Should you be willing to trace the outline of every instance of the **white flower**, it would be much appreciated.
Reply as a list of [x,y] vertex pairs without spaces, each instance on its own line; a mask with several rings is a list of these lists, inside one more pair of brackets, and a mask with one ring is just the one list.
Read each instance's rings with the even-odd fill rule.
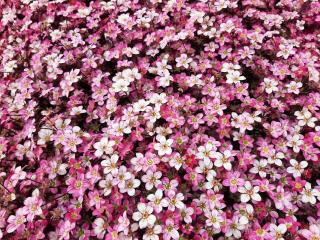
[[287,172],[293,174],[294,177],[296,178],[301,176],[301,174],[308,165],[309,164],[305,161],[298,162],[294,159],[292,159],[291,158],[290,163],[293,166],[287,168]]
[[51,161],[49,162],[50,168],[49,179],[54,179],[58,173],[60,175],[65,175],[67,172],[66,168],[68,167],[68,164],[63,163],[63,164],[58,163],[55,161]]
[[214,164],[216,167],[220,167],[223,166],[226,170],[230,171],[232,169],[232,165],[230,161],[230,159],[232,156],[230,150],[225,150],[223,154],[219,153],[221,152],[216,152],[214,153],[214,157],[216,160],[215,159]]
[[158,82],[158,86],[163,87],[168,87],[173,80],[173,77],[170,75],[165,75],[160,77],[159,76]]
[[223,22],[220,26],[220,32],[223,33],[221,32],[226,32],[231,33],[232,31],[235,27],[235,26],[232,20],[228,19],[230,20],[227,20],[227,22]]
[[163,127],[156,127],[155,132],[159,135],[166,136],[171,134],[172,133],[172,129],[168,127],[167,128]]
[[304,31],[304,27],[305,21],[304,20],[297,20],[296,25],[297,28],[302,31],[303,29]]
[[252,205],[250,204],[245,204],[245,207],[241,207],[241,210],[239,211],[240,215],[239,222],[240,224],[245,225],[249,223],[249,219],[248,219],[249,217],[254,215],[254,209]]
[[141,112],[145,111],[147,106],[149,105],[149,101],[143,100],[145,99],[140,99],[140,100],[134,103],[133,105],[133,109],[135,113]]
[[[140,53],[139,49],[135,47],[127,47],[123,49],[122,50],[123,54],[124,54],[128,57],[133,57],[131,56],[136,55]],[[137,70],[137,68],[133,68],[136,70]],[[140,76],[141,78],[141,75]]]
[[212,189],[215,185],[216,187],[216,172],[214,170],[210,170],[207,175],[206,178],[208,182],[205,183],[206,190],[207,189]]
[[139,221],[139,225],[140,229],[146,228],[148,226],[152,227],[154,224],[156,220],[156,218],[153,214],[152,216],[153,209],[152,207],[147,205],[144,203],[138,203],[137,208],[138,208],[138,212],[134,212],[132,217],[134,221]]
[[288,84],[286,84],[287,89],[288,93],[290,93],[299,94],[300,92],[300,90],[299,90],[302,86],[303,84],[300,82],[292,81]]
[[69,72],[65,72],[64,75],[65,80],[71,85],[72,83],[76,83],[77,82],[81,79],[81,74],[79,77],[80,69],[73,69]]
[[143,240],[159,240],[159,236],[157,236],[161,233],[162,229],[160,225],[154,225],[156,226],[147,229],[145,234],[143,236]]
[[281,152],[276,152],[274,149],[273,154],[272,156],[268,158],[268,163],[270,164],[274,164],[278,166],[282,166],[282,160],[280,160],[285,158],[285,155]]
[[241,238],[241,232],[245,227],[245,225],[241,224],[239,221],[239,217],[237,216],[235,217],[233,217],[230,229],[227,231],[225,235],[228,237],[234,236],[236,238]]
[[71,110],[70,114],[71,116],[78,115],[83,114],[81,113],[86,113],[86,111],[87,110],[83,109],[83,106],[79,106],[77,107],[73,107]]
[[198,23],[202,23],[203,21],[203,17],[205,16],[205,12],[201,11],[196,11],[198,10],[191,9],[190,16],[193,21],[197,21]]
[[309,80],[313,81],[318,83],[320,79],[320,72],[313,66],[308,66],[309,76]]
[[257,193],[259,192],[259,188],[258,186],[252,187],[251,183],[248,181],[246,181],[244,186],[238,188],[238,190],[241,194],[240,199],[241,197],[241,202],[247,203],[251,199],[255,201],[261,201],[261,196]]
[[103,137],[101,140],[93,145],[95,149],[96,149],[95,154],[96,157],[100,157],[104,154],[109,154],[113,153],[113,146],[115,145],[115,141],[111,140],[110,142],[107,137]]
[[211,161],[208,159],[207,159],[203,161],[199,161],[199,166],[198,166],[195,168],[196,172],[201,174],[202,173],[206,173],[210,170],[212,169],[213,165],[212,161]]
[[33,152],[31,151],[33,147],[33,145],[32,145],[30,140],[25,141],[23,144],[18,144],[17,147],[16,155],[18,156],[22,156],[25,155],[29,158],[34,156]]
[[[170,71],[172,68],[173,67],[167,64],[167,59],[162,59],[162,60],[160,63],[159,60],[156,64],[157,67],[155,68],[154,69],[157,75],[158,74],[160,76],[170,75],[169,69]],[[150,69],[152,70],[149,70],[151,73],[153,69]]]
[[163,207],[167,207],[169,205],[169,201],[168,203],[167,199],[163,199],[163,191],[159,189],[153,194],[149,194],[147,197],[147,198],[150,202],[150,205],[154,208],[156,213],[158,213],[162,211]]
[[305,186],[302,193],[302,199],[301,197],[302,202],[306,203],[310,203],[314,205],[316,202],[316,196],[319,196],[319,191],[315,189],[312,189],[311,185],[308,181],[305,185]]
[[118,122],[116,122],[112,124],[112,131],[113,135],[118,136],[124,136],[122,135],[127,134],[131,133],[131,129],[129,125],[128,126],[128,122],[122,121]]
[[299,134],[296,134],[292,136],[287,136],[287,146],[292,147],[294,152],[297,153],[300,151],[300,147],[304,142],[300,138],[304,137],[303,136]]
[[7,62],[4,64],[4,70],[5,76],[9,73],[13,73],[15,68],[17,68],[17,62],[16,60],[12,60]]
[[231,84],[241,83],[239,82],[242,81],[246,79],[243,75],[242,77],[239,71],[233,71],[231,72],[226,75],[227,79],[226,83]]
[[112,85],[112,90],[117,93],[118,92],[122,92],[120,91],[126,92],[130,89],[128,88],[130,84],[130,82],[121,77],[116,79],[113,79],[114,81]]
[[261,118],[259,115],[263,112],[259,111],[256,111],[251,115],[250,113],[249,115],[252,119],[253,117],[253,120],[257,122],[261,122],[262,119]]
[[140,153],[136,153],[136,157],[132,158],[130,161],[133,167],[133,170],[136,172],[140,172],[144,166],[144,155]]
[[21,166],[19,166],[15,168],[14,171],[13,175],[11,177],[12,182],[16,182],[20,180],[24,180],[26,177],[27,173],[24,171],[23,171]]
[[111,174],[110,174],[106,175],[106,176],[104,180],[99,181],[99,188],[100,186],[103,190],[104,197],[105,196],[106,196],[110,194],[112,190],[113,184],[113,178]]
[[231,113],[232,119],[231,125],[236,128],[239,128],[240,133],[244,133],[247,130],[252,130],[253,128],[252,124],[254,123],[256,117],[258,121],[259,119],[259,117],[255,116],[253,119],[253,116],[247,112],[245,112],[239,115],[237,113],[233,112]]
[[156,105],[155,107],[148,106],[146,109],[146,113],[144,115],[145,119],[146,119],[151,122],[154,123],[158,120],[157,119],[161,118],[160,109],[160,105]]
[[58,29],[53,30],[50,34],[50,36],[53,42],[57,41],[59,39],[63,36],[63,32]]
[[139,187],[141,182],[140,180],[136,179],[132,176],[130,176],[132,177],[125,182],[125,186],[124,188],[120,188],[120,192],[123,193],[127,192],[129,196],[134,196],[135,192],[135,188]]
[[2,17],[1,21],[3,25],[7,25],[9,22],[13,22],[15,20],[16,16],[16,11],[15,7],[10,7],[8,6],[2,9],[2,14],[1,18]]
[[96,218],[93,223],[94,228],[93,226],[94,233],[97,235],[101,235],[99,234],[103,235],[105,232],[105,225],[104,225],[105,223],[103,219],[101,218]]
[[281,44],[279,45],[280,51],[275,55],[278,57],[284,57],[282,58],[286,59],[291,55],[295,53],[295,50],[292,45],[287,44],[283,45],[285,44]]
[[211,143],[208,143],[204,146],[202,146],[198,147],[198,151],[199,151],[196,155],[197,158],[199,159],[203,159],[208,161],[209,159],[214,157],[214,153],[213,146]]
[[83,18],[87,17],[90,13],[92,9],[89,7],[85,8],[79,8],[78,11],[78,16],[82,18]]
[[164,230],[164,234],[168,237],[165,239],[171,239],[171,238],[175,240],[178,239],[179,239],[179,233],[174,224],[174,221],[171,219],[167,219],[166,221],[166,225]]
[[148,170],[146,174],[142,176],[141,180],[146,183],[145,186],[146,190],[151,190],[155,185],[155,187],[160,184],[161,184],[161,181],[159,179],[161,178],[162,174],[160,171],[154,173],[150,170]]
[[215,209],[214,209],[210,211],[205,213],[205,215],[207,218],[206,222],[206,226],[211,227],[212,225],[215,229],[219,229],[224,219],[223,218],[220,212]]
[[124,26],[127,26],[127,21],[128,23],[131,19],[130,15],[127,13],[126,14],[122,14],[118,16],[117,21],[118,23]]
[[160,93],[162,94],[153,93],[150,99],[151,104],[152,103],[156,105],[154,106],[160,106],[167,102],[167,97],[165,93]]
[[125,184],[127,180],[129,180],[132,176],[133,175],[129,172],[127,170],[126,166],[121,165],[119,169],[117,174],[116,174],[114,179],[113,180],[113,184],[118,186],[121,190],[121,188],[125,188]]
[[190,63],[193,61],[192,58],[187,58],[189,57],[185,54],[181,54],[180,57],[176,58],[176,62],[177,62],[176,66],[179,67],[183,66],[184,68],[188,68]]
[[110,157],[112,158],[106,158],[105,160],[101,161],[101,164],[104,168],[104,174],[112,173],[110,174],[115,175],[116,175],[118,171],[117,160],[118,162],[119,156],[115,154],[114,154]]
[[156,139],[159,142],[154,145],[154,149],[158,151],[159,156],[168,155],[170,155],[172,152],[171,146],[173,142],[173,140],[171,139],[167,139],[163,136],[161,135],[157,135]]
[[270,230],[271,234],[274,238],[276,240],[284,240],[283,235],[284,234],[286,233],[287,229],[286,225],[284,224],[282,224],[278,225],[278,226],[272,223],[271,225],[270,223]]
[[137,68],[132,68],[134,69],[126,69],[121,72],[123,73],[121,73],[124,79],[128,79],[130,82],[134,80],[135,79],[139,79],[137,80],[141,79],[141,75],[138,70]]
[[277,88],[278,82],[273,79],[268,78],[264,78],[264,83],[263,83],[265,90],[268,94],[272,94],[270,93],[278,91],[278,86]]
[[174,169],[179,170],[183,164],[184,162],[184,158],[182,157],[181,156],[178,152],[176,155],[175,153],[173,157],[169,157],[171,158],[169,162],[169,164],[170,166],[176,168]]
[[44,145],[42,144],[46,144],[46,142],[52,141],[52,137],[53,131],[51,129],[43,128],[39,131],[38,136],[39,134],[39,140],[38,138],[37,144]]
[[225,63],[227,62],[223,63],[221,71],[224,72],[232,72],[238,70],[240,70],[241,66],[240,68],[240,65],[231,63]]
[[175,209],[176,208],[181,209],[185,206],[183,202],[181,201],[185,198],[184,197],[182,193],[175,194],[175,192],[173,191],[169,191],[168,193],[168,197],[166,199],[168,202],[169,203],[168,208],[170,211],[174,211]]
[[55,127],[58,129],[64,129],[71,123],[71,119],[67,119],[63,120],[60,118],[56,120],[55,123]]
[[216,8],[217,11],[221,11],[222,9],[227,8],[229,3],[230,3],[229,0],[217,0],[219,1],[215,1],[214,4]]
[[188,207],[188,209],[185,205],[184,207],[180,209],[180,214],[183,219],[186,223],[190,223],[192,222],[192,218],[191,217],[194,212],[194,209],[192,207]]
[[250,173],[255,173],[253,174],[259,173],[260,177],[264,178],[266,177],[266,173],[265,169],[268,164],[268,161],[264,159],[260,160],[261,161],[255,160],[253,163],[253,165],[254,167],[250,169]]
[[203,85],[203,81],[201,80],[202,74],[197,74],[199,75],[192,75],[190,76],[188,81],[187,83],[189,87],[193,87],[195,85],[201,86]]
[[293,114],[298,117],[296,118],[300,121],[298,121],[298,125],[302,127],[306,125],[313,128],[315,127],[315,123],[318,119],[314,117],[312,117],[312,115],[308,110],[307,108],[303,108],[302,111],[297,111]]

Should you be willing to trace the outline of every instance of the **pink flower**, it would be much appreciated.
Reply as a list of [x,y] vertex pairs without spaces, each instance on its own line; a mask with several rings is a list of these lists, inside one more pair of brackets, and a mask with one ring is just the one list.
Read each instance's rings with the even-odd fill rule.
[[314,224],[315,225],[311,225],[310,224],[309,229],[304,229],[299,232],[307,239],[315,239],[320,237],[320,230],[318,226]]
[[227,173],[227,177],[224,181],[223,179],[223,184],[224,186],[228,186],[230,187],[230,191],[233,193],[237,192],[238,188],[239,187],[243,186],[245,182],[241,177],[240,179],[240,173],[236,171],[237,172],[229,172]]
[[289,238],[298,240],[319,239],[320,213],[320,182],[319,177],[320,148],[320,82],[319,1],[292,1],[234,0],[198,1],[172,0],[52,1],[12,0],[0,5],[0,175],[0,239],[39,239],[62,240],[68,239],[145,240],[193,239],[198,240],[227,239],[283,240]]
[[193,126],[194,129],[198,129],[200,125],[204,123],[204,120],[201,118],[203,118],[203,114],[201,113],[200,113],[195,116],[193,116],[188,119],[188,123]]
[[174,211],[176,207],[177,208],[180,209],[184,208],[184,203],[182,202],[184,198],[183,194],[181,193],[174,194],[176,193],[172,191],[169,191],[168,193],[168,197],[166,199],[169,205],[168,204],[168,208],[170,211]]
[[251,198],[254,201],[261,201],[261,197],[258,192],[259,192],[259,188],[260,187],[256,186],[253,187],[249,181],[246,181],[244,185],[244,186],[239,187],[238,191],[241,193],[241,202],[245,202],[243,203],[250,201]]
[[67,221],[63,221],[59,224],[60,226],[58,232],[60,238],[63,239],[70,239],[70,233],[75,227],[75,223],[71,223],[68,219]]
[[39,190],[37,189],[33,191],[32,196],[25,199],[24,204],[25,205],[24,210],[27,214],[27,220],[28,222],[32,222],[35,216],[40,215],[42,214],[42,210],[41,207],[43,202],[39,197]]
[[167,219],[165,223],[164,231],[163,236],[164,240],[177,239],[179,238],[179,231],[178,233],[177,228],[172,219]]
[[83,195],[85,191],[89,186],[89,184],[88,182],[85,178],[83,174],[81,174],[76,177],[71,177],[71,178],[67,180],[68,187],[67,191],[75,197],[83,196]]
[[285,191],[282,186],[278,186],[276,189],[276,193],[272,192],[269,193],[274,201],[276,208],[281,210],[285,208],[291,209],[292,207],[292,205],[290,201],[291,199],[291,195],[289,192],[285,192]]
[[11,233],[17,230],[18,231],[23,231],[24,227],[25,229],[25,224],[24,224],[26,221],[25,215],[27,214],[26,210],[22,208],[19,208],[16,212],[16,214],[14,215],[9,216],[9,217],[7,220],[8,224],[6,228],[6,231],[9,233]]

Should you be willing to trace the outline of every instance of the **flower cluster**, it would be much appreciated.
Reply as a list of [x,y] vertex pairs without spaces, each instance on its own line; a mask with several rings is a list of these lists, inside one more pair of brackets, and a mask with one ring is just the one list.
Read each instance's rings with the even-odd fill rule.
[[57,240],[77,239],[130,240],[237,239],[260,240],[320,240],[320,8],[320,2],[316,0],[96,0],[9,0],[0,3],[0,239]]

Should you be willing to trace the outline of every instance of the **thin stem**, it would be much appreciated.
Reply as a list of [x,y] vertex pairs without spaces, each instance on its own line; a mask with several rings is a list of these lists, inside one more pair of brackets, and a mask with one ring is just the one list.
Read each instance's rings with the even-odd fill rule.
[[42,204],[41,207],[53,202],[54,201],[60,198],[65,196],[66,195],[70,193],[67,193],[69,192],[65,193],[60,196],[56,197],[49,202]]
[[5,186],[3,186],[5,185],[0,182],[0,184],[4,189],[10,193],[13,193]]
[[25,178],[28,180],[35,182],[35,183],[42,184],[42,183],[37,181],[30,178]]

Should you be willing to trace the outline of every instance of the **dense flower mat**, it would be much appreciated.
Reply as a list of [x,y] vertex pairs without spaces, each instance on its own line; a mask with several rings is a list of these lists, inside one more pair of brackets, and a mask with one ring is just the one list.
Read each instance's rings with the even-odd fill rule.
[[0,238],[13,240],[24,239],[43,239],[170,240],[244,239],[261,240],[320,240],[320,91],[320,4],[318,0],[113,0],[78,1],[74,0],[0,0],[0,228]]

